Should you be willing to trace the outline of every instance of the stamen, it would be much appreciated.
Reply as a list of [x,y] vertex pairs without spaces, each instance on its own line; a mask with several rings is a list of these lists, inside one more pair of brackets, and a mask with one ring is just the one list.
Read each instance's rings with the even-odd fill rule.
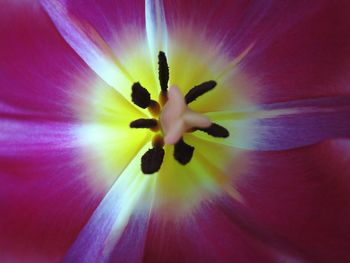
[[154,128],[158,126],[158,121],[155,119],[138,119],[136,120],[135,120],[130,123],[130,127],[133,128]]
[[165,105],[168,100],[168,92],[166,91],[161,91],[159,97],[159,103],[163,106]]
[[163,148],[159,147],[155,147],[155,148],[150,149],[142,156],[141,161],[141,169],[144,174],[151,174],[157,172],[160,168],[163,161],[164,156],[165,152]]
[[225,128],[215,123],[212,123],[210,127],[206,128],[198,128],[196,129],[205,132],[209,135],[213,136],[214,137],[226,138],[229,137],[229,131]]
[[162,92],[166,92],[168,88],[169,74],[169,69],[166,56],[164,52],[160,51],[158,57],[158,63],[159,69],[158,67],[159,73],[159,79]]
[[131,93],[132,101],[133,103],[142,108],[145,109],[150,106],[151,102],[151,98],[150,94],[147,90],[146,88],[142,87],[140,83],[138,82],[137,82],[132,85],[132,95]]
[[154,100],[151,100],[150,105],[148,107],[149,112],[153,115],[151,116],[157,117],[159,116],[161,109],[161,108],[158,102]]
[[183,138],[181,138],[174,146],[174,157],[180,164],[185,165],[190,162],[190,161],[192,158],[194,150],[194,147],[191,146],[187,144],[183,141]]
[[198,98],[200,96],[213,89],[217,84],[216,82],[211,80],[211,81],[204,82],[194,87],[186,94],[185,98],[186,104],[188,104],[192,102]]
[[164,140],[162,136],[158,134],[154,136],[152,140],[152,146],[156,148],[157,147],[158,147],[162,148],[164,145]]

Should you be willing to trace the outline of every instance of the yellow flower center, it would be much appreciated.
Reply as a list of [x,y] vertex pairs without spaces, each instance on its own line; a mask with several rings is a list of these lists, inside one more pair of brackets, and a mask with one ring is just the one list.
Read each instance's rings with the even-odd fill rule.
[[[108,188],[116,180],[123,178],[125,185],[129,185],[127,190],[137,203],[132,205],[142,208],[142,201],[135,196],[141,196],[140,189],[148,194],[143,199],[153,199],[153,208],[171,215],[180,215],[191,211],[204,200],[208,200],[224,191],[237,198],[240,198],[233,186],[235,177],[239,172],[244,160],[240,150],[230,147],[223,138],[215,138],[197,129],[207,129],[214,123],[219,125],[228,115],[216,113],[230,111],[233,106],[247,105],[243,92],[249,84],[244,76],[235,66],[238,61],[231,61],[215,42],[210,42],[206,36],[192,34],[197,30],[180,28],[169,37],[169,46],[166,54],[169,66],[169,89],[165,99],[158,73],[158,64],[144,47],[147,41],[142,37],[128,33],[123,42],[119,41],[117,47],[111,48],[118,51],[118,62],[127,74],[120,76],[120,85],[115,89],[98,80],[92,80],[93,89],[88,95],[89,99],[78,103],[81,107],[76,111],[86,125],[81,130],[79,136],[84,144],[84,154],[95,169],[97,185]],[[160,146],[164,151],[161,166],[152,176],[145,176],[141,169],[142,157],[148,150]],[[150,110],[143,110],[130,103],[131,87],[138,83],[147,89],[151,98],[160,98],[157,103],[152,103]],[[186,95],[192,88],[213,79],[217,82],[217,87],[190,104],[186,104]],[[178,142],[183,142],[177,145],[180,149],[191,149],[185,146],[196,147],[188,163],[184,166],[179,159],[186,155],[175,158],[175,148]],[[142,125],[150,127],[142,131],[130,128],[131,125]],[[234,130],[229,130],[231,141],[236,137]],[[141,119],[147,120],[147,124],[140,122],[134,122]],[[196,131],[190,132],[194,127]]]

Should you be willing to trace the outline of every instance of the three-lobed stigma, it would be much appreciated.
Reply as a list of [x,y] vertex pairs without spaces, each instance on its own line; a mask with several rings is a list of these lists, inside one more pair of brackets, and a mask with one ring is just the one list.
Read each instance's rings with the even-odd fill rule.
[[130,128],[144,128],[152,130],[155,134],[152,140],[152,147],[141,157],[141,169],[144,174],[152,174],[159,171],[163,162],[165,153],[164,148],[165,144],[174,144],[174,157],[180,164],[185,165],[189,163],[193,156],[195,148],[185,142],[182,135],[186,132],[202,131],[214,137],[225,138],[229,136],[228,130],[221,126],[212,122],[204,115],[190,110],[187,105],[194,101],[202,95],[213,89],[218,84],[212,80],[204,82],[194,87],[193,87],[184,97],[176,86],[171,87],[169,92],[168,81],[169,83],[169,69],[166,56],[164,52],[160,51],[158,57],[158,73],[161,90],[159,97],[159,101],[152,100],[150,93],[139,82],[133,83],[132,88],[131,99],[134,104],[143,109],[148,109],[151,114],[155,118],[133,120],[130,124]]

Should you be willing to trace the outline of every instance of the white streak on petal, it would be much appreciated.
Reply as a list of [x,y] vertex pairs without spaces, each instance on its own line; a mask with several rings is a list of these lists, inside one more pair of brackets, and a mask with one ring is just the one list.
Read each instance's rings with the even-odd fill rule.
[[[78,262],[83,263],[109,262],[109,259],[114,248],[127,226],[132,215],[140,217],[148,217],[154,194],[151,190],[154,189],[155,177],[143,175],[140,169],[140,160],[143,153],[148,149],[146,145],[138,154],[123,172],[114,184],[101,203],[95,211],[90,220],[82,231],[62,262],[65,263],[74,263]],[[136,238],[144,238],[147,231],[147,226],[142,225],[142,230]],[[129,249],[132,250],[144,248],[136,246]],[[134,250],[129,253],[136,253]]]
[[221,70],[219,75],[215,77],[217,78],[215,79],[220,79],[224,76],[229,74],[233,71],[234,71],[237,66],[242,62],[252,49],[255,45],[255,42],[253,42],[239,54],[229,63],[227,64],[223,70]]
[[74,18],[62,3],[52,0],[42,0],[41,3],[53,21],[61,35],[76,52],[89,66],[93,71],[103,79],[106,83],[115,88],[124,96],[128,98],[130,90],[130,85],[133,81],[126,71],[113,55],[113,54],[109,47],[98,33],[87,23],[83,23]]
[[155,67],[157,64],[157,57],[159,51],[164,51],[167,55],[168,45],[168,36],[166,20],[164,11],[163,2],[160,0],[145,0],[145,8],[146,27],[147,39],[153,64]]
[[284,102],[261,105],[234,112],[215,112],[207,114],[209,118],[229,130],[230,135],[227,139],[213,138],[202,133],[196,132],[196,136],[206,140],[215,142],[229,146],[246,149],[268,151],[285,150],[292,149],[317,143],[324,140],[344,137],[348,137],[350,133],[350,97],[348,96],[343,96],[339,97],[330,97],[299,100]]

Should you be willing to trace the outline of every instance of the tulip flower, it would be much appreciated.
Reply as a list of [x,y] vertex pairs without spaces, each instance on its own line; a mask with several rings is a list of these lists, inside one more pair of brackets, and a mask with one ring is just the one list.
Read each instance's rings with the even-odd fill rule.
[[48,263],[195,262],[340,262],[350,262],[350,142],[350,19],[350,4],[346,1],[255,1],[221,0],[217,1],[177,0],[55,0],[25,1],[2,0],[0,11],[0,262]]

